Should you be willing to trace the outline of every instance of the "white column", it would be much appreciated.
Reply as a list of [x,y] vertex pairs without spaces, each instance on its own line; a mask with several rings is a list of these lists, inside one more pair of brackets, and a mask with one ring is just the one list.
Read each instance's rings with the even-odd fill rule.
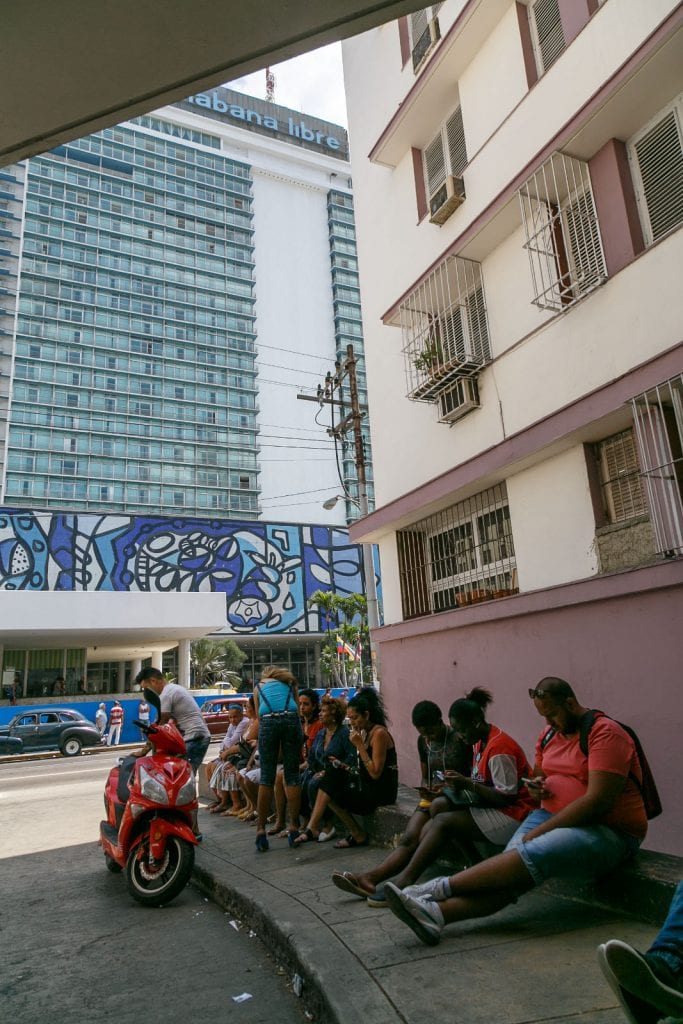
[[118,665],[117,688],[117,692],[121,693],[125,692],[125,688],[126,668],[127,663],[124,661],[120,661]]
[[156,669],[161,672],[162,671],[163,651],[159,650],[154,650],[151,654],[152,667]]
[[190,654],[191,644],[189,640],[184,639],[179,641],[178,648],[178,684],[186,688],[190,688]]
[[135,684],[135,680],[137,676],[141,670],[142,666],[142,662],[139,658],[137,659],[133,659],[131,663],[131,682],[134,687]]

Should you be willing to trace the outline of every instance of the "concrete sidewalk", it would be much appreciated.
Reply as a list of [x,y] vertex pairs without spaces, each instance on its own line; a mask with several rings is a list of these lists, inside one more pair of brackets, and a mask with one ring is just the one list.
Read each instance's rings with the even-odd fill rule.
[[537,891],[488,919],[449,927],[439,947],[426,947],[386,909],[371,909],[364,900],[341,893],[329,880],[333,870],[358,870],[376,863],[386,852],[380,848],[337,851],[332,844],[308,844],[291,851],[285,840],[270,839],[270,852],[260,855],[254,848],[255,828],[235,820],[199,811],[204,842],[197,852],[196,874],[199,884],[247,929],[255,931],[290,975],[302,976],[304,1006],[318,1024],[350,1024],[359,1019],[365,1024],[442,1024],[527,1024],[549,1022],[568,1024],[623,1024],[624,1018],[597,965],[596,946],[616,936],[645,949],[657,929],[627,916]]

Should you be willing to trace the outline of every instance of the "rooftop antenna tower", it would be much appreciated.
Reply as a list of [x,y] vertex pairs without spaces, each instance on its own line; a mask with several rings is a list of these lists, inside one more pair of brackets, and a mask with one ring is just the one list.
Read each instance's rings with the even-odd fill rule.
[[274,102],[275,92],[275,82],[276,82],[274,73],[270,67],[266,67],[266,94],[265,98],[267,102]]

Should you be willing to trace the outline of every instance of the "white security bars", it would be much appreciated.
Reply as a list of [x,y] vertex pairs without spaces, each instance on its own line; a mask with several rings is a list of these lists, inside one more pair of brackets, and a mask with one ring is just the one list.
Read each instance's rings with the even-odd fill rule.
[[406,619],[507,596],[517,592],[517,573],[505,482],[501,483],[397,532],[397,541],[403,614]]
[[645,483],[658,552],[668,557],[683,554],[683,374],[634,398],[632,402],[635,432],[638,445],[639,457]]
[[480,263],[449,255],[404,301],[399,309],[408,397],[414,400],[436,402],[440,394],[459,378],[474,376],[490,361],[489,331]]
[[526,239],[525,247],[529,255],[534,294],[533,302],[540,307],[560,312],[606,279],[607,275],[587,163],[557,151],[529,177],[518,193]]

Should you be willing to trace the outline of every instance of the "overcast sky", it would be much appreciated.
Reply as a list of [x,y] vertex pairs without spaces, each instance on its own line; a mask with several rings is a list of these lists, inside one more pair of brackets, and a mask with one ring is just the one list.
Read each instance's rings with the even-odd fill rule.
[[[344,91],[340,43],[335,43],[273,66],[276,80],[275,87],[275,103],[342,125],[346,128],[347,118]],[[264,70],[227,83],[229,87],[256,97],[265,98],[266,80]]]

